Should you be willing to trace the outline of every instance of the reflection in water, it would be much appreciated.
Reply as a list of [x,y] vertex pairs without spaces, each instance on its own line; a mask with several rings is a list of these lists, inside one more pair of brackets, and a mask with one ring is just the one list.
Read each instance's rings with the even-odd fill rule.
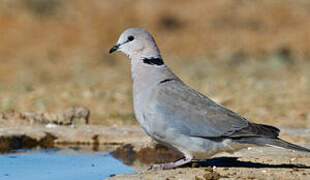
[[117,158],[123,162],[127,165],[133,165],[133,164],[137,159],[140,163],[148,165],[155,163],[159,163],[168,162],[174,161],[180,158],[182,158],[182,155],[177,153],[170,150],[166,147],[159,144],[158,144],[153,148],[148,147],[142,148],[138,151],[135,151],[133,146],[129,144],[120,147],[116,149],[116,150],[112,152],[113,157]]
[[114,174],[120,174],[135,173],[135,171],[118,160],[114,158],[111,154],[102,152],[91,152],[79,153],[79,151],[65,151],[57,149],[50,149],[52,150],[30,151],[23,152],[19,151],[14,153],[0,155],[0,179],[7,180],[19,179],[28,180],[32,180],[36,179],[45,180],[55,179],[60,180],[65,179],[63,180],[73,179],[77,180],[94,179],[103,179]]

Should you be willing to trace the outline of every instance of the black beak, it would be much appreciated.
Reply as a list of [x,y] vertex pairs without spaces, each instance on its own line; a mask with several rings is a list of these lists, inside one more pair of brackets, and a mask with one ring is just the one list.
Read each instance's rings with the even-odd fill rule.
[[109,52],[110,54],[117,50],[118,50],[118,49],[120,45],[118,44],[114,46],[109,50]]

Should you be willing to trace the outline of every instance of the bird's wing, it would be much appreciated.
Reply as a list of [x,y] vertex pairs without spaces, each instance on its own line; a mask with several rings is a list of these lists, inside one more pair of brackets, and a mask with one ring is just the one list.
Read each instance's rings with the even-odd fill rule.
[[152,101],[155,102],[152,106],[154,114],[156,112],[156,118],[162,121],[170,128],[176,129],[178,132],[195,137],[215,138],[222,137],[240,137],[263,136],[277,137],[279,130],[271,126],[256,124],[250,122],[236,113],[216,103],[207,97],[187,86],[181,81],[176,80],[167,82],[158,86],[153,90]]

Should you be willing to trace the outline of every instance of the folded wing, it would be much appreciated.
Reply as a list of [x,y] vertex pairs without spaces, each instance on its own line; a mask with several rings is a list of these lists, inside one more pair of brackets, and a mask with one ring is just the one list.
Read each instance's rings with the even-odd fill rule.
[[158,118],[162,119],[167,126],[175,129],[180,133],[195,137],[214,138],[229,137],[233,138],[252,137],[269,137],[273,138],[277,137],[279,133],[279,129],[267,125],[257,124],[250,122],[236,113],[216,103],[207,97],[187,86],[183,82],[175,80],[177,81],[170,81],[159,87],[154,90],[152,97],[156,103],[153,106],[155,112]]

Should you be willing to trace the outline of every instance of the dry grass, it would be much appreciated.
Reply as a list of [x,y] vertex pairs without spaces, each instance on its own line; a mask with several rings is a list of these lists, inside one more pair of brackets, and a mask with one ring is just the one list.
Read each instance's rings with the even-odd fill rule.
[[310,127],[310,71],[310,63],[307,59],[310,55],[310,2],[301,0],[295,1],[286,0],[238,1],[233,0],[217,1],[143,1],[123,0],[116,2],[97,0],[90,1],[74,0],[63,1],[57,0],[7,0],[0,2],[0,111],[15,109],[19,111],[59,111],[70,106],[79,105],[87,106],[91,111],[91,122],[95,124],[129,124],[136,123],[133,119],[131,95],[131,82],[129,74],[129,64],[124,56],[111,56],[106,53],[117,39],[123,29],[134,26],[143,27],[151,31],[155,36],[168,65],[186,82],[192,86],[252,120],[257,122],[283,126]]
[[[167,64],[186,82],[190,85],[236,111],[257,122],[277,125],[301,127],[310,126],[310,81],[309,62],[305,62],[301,64],[289,64],[280,58],[274,57],[270,57],[263,60],[246,59],[241,63],[237,63],[233,60],[228,61],[219,59],[215,60],[211,60],[207,58],[195,59],[181,59],[167,58]],[[76,61],[72,69],[67,70],[67,78],[61,79],[53,79],[52,74],[48,83],[44,83],[46,78],[41,75],[36,76],[35,72],[25,69],[19,68],[20,79],[8,83],[6,87],[2,86],[0,93],[1,102],[0,106],[2,110],[15,109],[22,111],[51,111],[60,110],[74,105],[81,106],[87,106],[91,111],[91,123],[107,124],[120,123],[129,124],[136,123],[133,119],[132,109],[131,88],[131,82],[129,72],[129,64],[126,57],[118,56],[119,58],[111,59],[115,64],[109,65],[99,60],[92,63],[85,63],[85,61]]]

